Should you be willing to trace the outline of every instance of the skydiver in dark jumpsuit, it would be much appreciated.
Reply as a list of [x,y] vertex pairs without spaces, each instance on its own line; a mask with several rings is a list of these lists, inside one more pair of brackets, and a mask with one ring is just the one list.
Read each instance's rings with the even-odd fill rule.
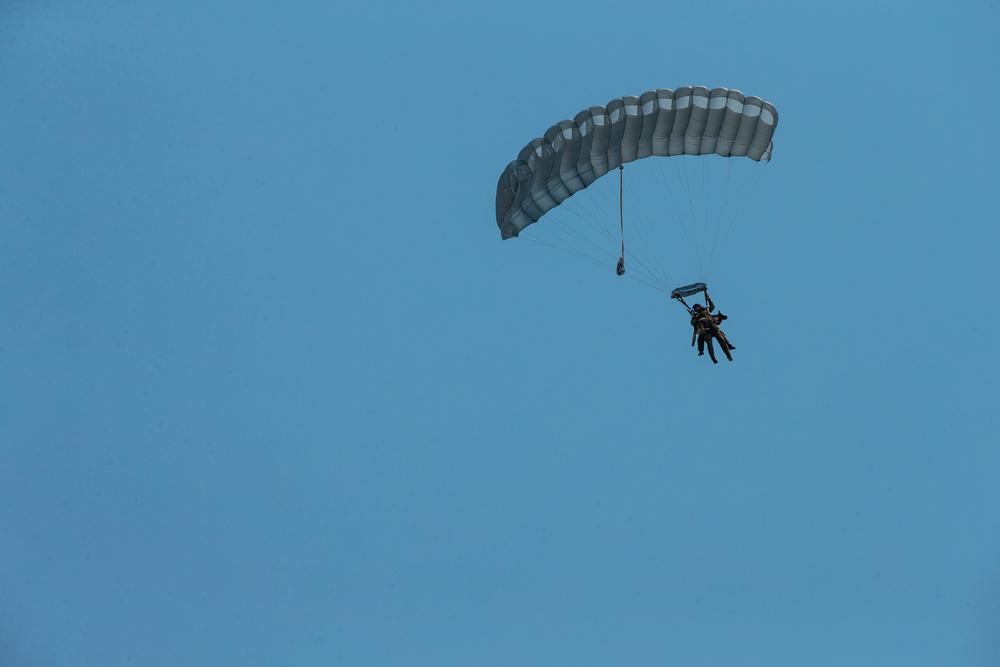
[[713,338],[717,340],[728,360],[733,361],[730,351],[735,349],[719,326],[727,317],[720,312],[713,315],[714,304],[706,291],[707,308],[700,304],[695,304],[692,308],[691,324],[694,328],[694,334],[692,346],[697,339],[699,356],[704,355],[704,348],[707,343],[710,358],[714,363],[718,363],[714,353]]

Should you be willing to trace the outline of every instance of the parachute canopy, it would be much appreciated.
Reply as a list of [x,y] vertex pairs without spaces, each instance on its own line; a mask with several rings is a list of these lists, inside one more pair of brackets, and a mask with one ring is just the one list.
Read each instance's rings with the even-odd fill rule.
[[543,136],[528,143],[504,170],[499,179],[496,197],[496,219],[503,239],[515,237],[527,226],[537,221],[547,212],[610,171],[626,163],[652,156],[706,155],[713,154],[725,157],[746,157],[756,161],[769,161],[778,117],[775,107],[757,97],[747,97],[738,91],[723,88],[683,87],[676,90],[662,89],[648,91],[637,97],[627,96],[582,111],[572,120],[564,120],[549,128]]

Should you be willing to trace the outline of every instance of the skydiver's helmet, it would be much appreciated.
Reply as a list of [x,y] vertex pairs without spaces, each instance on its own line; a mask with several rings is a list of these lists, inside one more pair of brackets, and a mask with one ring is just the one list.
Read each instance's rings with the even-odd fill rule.
[[697,303],[695,303],[692,308],[694,311],[699,312],[704,309],[704,305]]

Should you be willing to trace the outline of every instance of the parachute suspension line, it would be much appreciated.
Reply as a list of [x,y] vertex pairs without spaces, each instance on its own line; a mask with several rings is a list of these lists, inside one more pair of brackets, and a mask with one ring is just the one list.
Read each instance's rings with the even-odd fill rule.
[[[615,237],[612,219],[605,213],[613,207],[613,185],[600,179],[591,186],[566,199],[561,205],[547,212],[544,220],[526,227],[518,238],[541,247],[547,247],[606,270],[608,246],[602,239],[621,249],[622,236]],[[635,255],[636,248],[633,240],[626,252],[626,262],[629,268],[628,277],[650,288],[668,294],[673,286],[670,280],[656,276],[656,271],[651,269],[643,259]],[[631,231],[639,234],[638,238],[644,241],[642,225],[633,226]],[[620,211],[619,236],[623,230],[623,211]],[[623,209],[623,200],[619,207]]]
[[686,309],[689,315],[693,315],[693,310],[684,300],[683,296],[674,296],[674,298],[678,300]]
[[626,253],[626,260],[632,269],[638,267],[640,273],[644,273],[646,278],[659,284],[659,290],[668,292],[672,289],[673,285],[656,249],[665,246],[654,237],[659,228],[657,216],[651,216],[641,195],[641,190],[634,192],[630,191],[630,206],[634,200],[637,211],[631,214],[634,221],[637,214],[640,224],[633,223],[630,229],[630,248]]
[[621,163],[619,166],[619,204],[620,222],[621,244],[621,255],[616,268],[617,275],[620,276],[625,273],[625,257],[624,234],[623,211],[623,171],[624,167]]
[[537,224],[532,224],[522,231],[520,237],[541,245],[551,247],[599,266],[606,266],[606,258],[608,247],[602,238],[616,245],[618,241],[606,214],[610,201],[603,205],[596,199],[602,194],[609,200],[608,192],[603,192],[599,184],[580,192],[564,201],[562,205],[551,210],[545,214],[545,220]]
[[[680,156],[679,160],[670,161],[677,185],[676,189],[681,196],[680,207],[675,206],[678,211],[679,226],[684,236],[696,265],[699,275],[704,276],[705,272],[705,265],[699,231],[699,216],[696,210],[695,198],[699,189],[696,185],[699,167],[703,167],[703,161],[697,156]],[[686,208],[686,213],[681,210]]]
[[733,178],[732,169],[733,162],[731,158],[726,158],[725,162],[726,168],[724,179],[720,179],[724,184],[721,189],[720,207],[713,211],[708,205],[706,196],[706,229],[712,236],[712,242],[706,245],[708,251],[707,264],[705,271],[704,280],[709,279],[717,259],[721,254],[721,245],[720,237],[724,234],[727,239],[735,226],[735,222],[731,225],[726,225],[726,215],[730,198],[730,191]]
[[726,181],[724,203],[724,215],[720,214],[720,222],[721,240],[715,244],[709,271],[717,259],[721,258],[741,221],[744,217],[761,178],[765,164],[758,162],[750,165],[745,176],[739,178],[733,172],[733,163],[730,161]]

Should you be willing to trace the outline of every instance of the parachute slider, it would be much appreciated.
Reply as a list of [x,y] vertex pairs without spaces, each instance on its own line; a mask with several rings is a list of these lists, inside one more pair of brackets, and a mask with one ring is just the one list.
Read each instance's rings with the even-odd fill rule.
[[676,288],[671,293],[671,298],[677,299],[687,310],[690,314],[693,312],[691,307],[684,301],[684,297],[695,295],[701,292],[705,293],[707,299],[707,284],[703,282],[700,282]]
[[671,298],[681,299],[684,297],[691,296],[703,292],[707,292],[707,284],[703,282],[699,282],[693,284],[687,285],[674,289],[671,293]]

